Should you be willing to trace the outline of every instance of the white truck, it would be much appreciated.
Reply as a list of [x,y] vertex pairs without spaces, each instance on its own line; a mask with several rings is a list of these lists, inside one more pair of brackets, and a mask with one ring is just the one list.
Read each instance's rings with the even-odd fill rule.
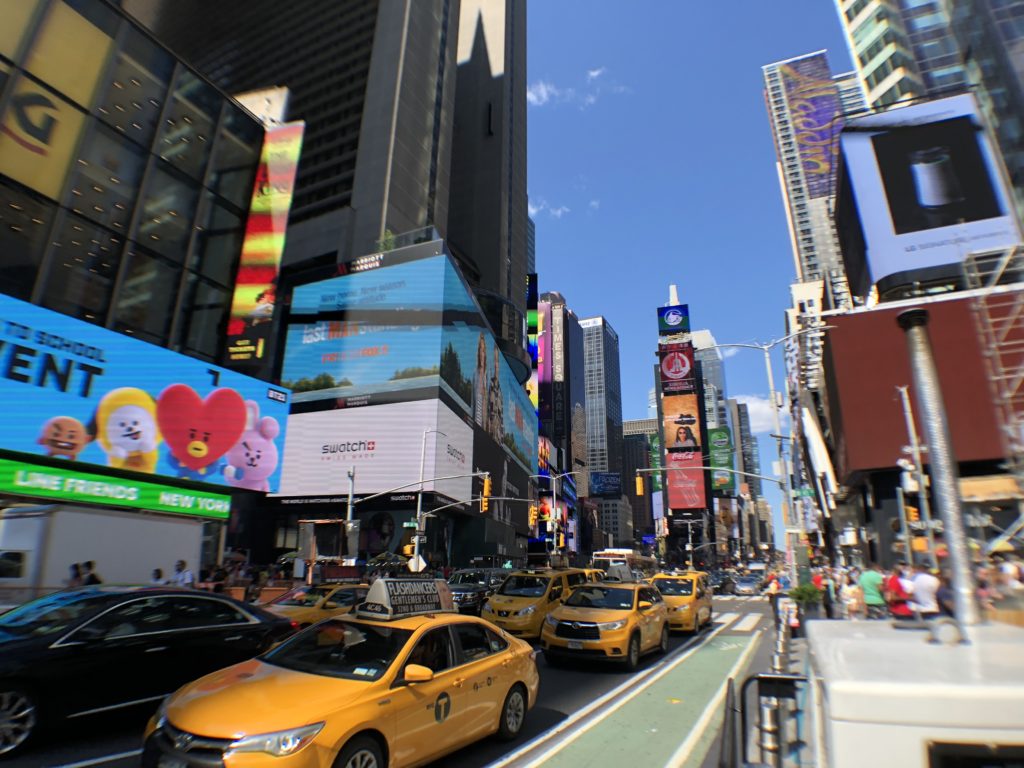
[[189,568],[198,573],[203,537],[203,520],[133,511],[119,511],[66,504],[16,506],[0,509],[0,611],[67,586],[71,564],[93,561],[100,579],[109,584],[148,584],[154,569],[162,569],[165,578],[172,575],[175,561],[185,560]]

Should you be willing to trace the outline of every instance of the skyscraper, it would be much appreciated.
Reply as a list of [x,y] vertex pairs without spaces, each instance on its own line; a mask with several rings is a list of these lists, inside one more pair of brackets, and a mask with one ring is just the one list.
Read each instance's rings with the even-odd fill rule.
[[726,404],[726,388],[723,361],[714,337],[709,330],[694,330],[691,334],[691,342],[695,348],[694,356],[701,365],[701,373],[704,383],[705,424],[708,429],[727,425],[728,419]]
[[[594,317],[579,321],[584,333],[584,360],[588,456],[589,470],[621,473],[623,450],[621,388],[618,335],[604,317]],[[602,500],[601,505],[602,527],[613,535],[617,541],[632,543],[632,512],[627,499],[615,500]]]
[[949,17],[940,0],[835,0],[840,19],[846,33],[849,50],[868,105],[873,108],[882,107],[907,99],[938,95],[943,92],[960,89],[966,84],[966,77],[959,50],[949,25]]
[[647,479],[643,484],[644,494],[640,496],[630,492],[637,469],[643,469],[651,466],[652,438],[657,444],[659,429],[657,418],[623,421],[623,488],[628,496],[633,515],[634,534],[637,538],[654,533],[652,498],[654,488],[653,475],[645,475]]
[[777,156],[778,171],[789,223],[797,282],[824,280],[829,289],[832,307],[848,306],[849,294],[836,231],[832,215],[832,204],[835,194],[835,171],[831,149],[840,128],[842,115],[862,110],[865,106],[855,78],[850,74],[832,76],[824,50],[763,66],[765,93]]

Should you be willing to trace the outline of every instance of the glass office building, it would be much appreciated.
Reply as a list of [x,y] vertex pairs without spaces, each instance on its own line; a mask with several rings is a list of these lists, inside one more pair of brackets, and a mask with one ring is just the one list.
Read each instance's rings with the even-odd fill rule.
[[101,0],[20,0],[5,4],[0,29],[0,279],[0,291],[47,308],[206,360],[216,361],[221,353],[246,216],[263,139],[263,126],[236,103],[182,63],[115,8]]

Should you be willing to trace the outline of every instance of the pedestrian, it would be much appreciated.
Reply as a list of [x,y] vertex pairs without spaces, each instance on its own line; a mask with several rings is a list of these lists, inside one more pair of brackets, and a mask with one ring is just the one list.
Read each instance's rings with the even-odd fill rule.
[[939,577],[940,585],[936,593],[936,598],[940,613],[945,616],[955,617],[955,600],[949,572],[942,572]]
[[195,583],[195,578],[193,572],[187,568],[186,560],[178,560],[175,564],[175,573],[171,579],[172,583],[177,586],[183,588],[192,588]]
[[941,585],[939,579],[928,571],[928,567],[922,563],[916,563],[914,567],[914,576],[911,582],[910,598],[912,607],[918,612],[923,619],[931,619],[937,617],[940,613],[937,598],[937,592]]
[[162,569],[157,568],[153,570],[151,576],[150,584],[156,586],[162,586],[167,584],[167,581],[164,577]]
[[76,563],[72,563],[69,567],[69,577],[67,580],[66,585],[68,588],[72,588],[82,586],[84,582],[80,564]]
[[780,594],[782,590],[778,580],[773,578],[769,583],[767,592],[776,629],[780,626],[781,619],[778,608],[778,602]]
[[870,563],[867,570],[860,577],[859,584],[863,593],[867,619],[875,620],[884,619],[888,616],[886,602],[882,593],[883,576],[877,563]]
[[905,582],[905,563],[900,562],[886,579],[883,588],[883,594],[885,598],[890,612],[893,617],[900,620],[909,620],[914,618],[914,613],[909,601],[910,593]]
[[97,585],[102,583],[102,579],[98,575],[95,570],[95,563],[92,561],[85,561],[82,565],[82,583],[85,585]]
[[857,581],[856,575],[853,571],[844,576],[844,582],[840,592],[841,598],[844,608],[846,617],[852,620],[862,620],[865,616],[865,609],[863,593]]
[[836,590],[834,581],[830,570],[825,569],[821,581],[821,587],[823,602],[823,606],[827,619],[835,619],[835,613]]

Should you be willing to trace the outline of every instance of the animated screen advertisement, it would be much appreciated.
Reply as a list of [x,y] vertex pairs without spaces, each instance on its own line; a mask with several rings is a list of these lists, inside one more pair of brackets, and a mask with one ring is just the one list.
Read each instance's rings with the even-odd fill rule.
[[276,490],[279,477],[279,455],[289,408],[289,392],[260,381],[0,294],[0,395],[8,405],[0,448],[52,458],[259,491]]
[[681,395],[667,395],[663,397],[662,402],[665,447],[670,450],[695,450],[701,448],[701,413],[697,394],[683,394]]
[[690,327],[688,305],[671,305],[657,308],[658,316],[659,335],[668,335],[680,333],[686,333],[690,331]]
[[694,351],[691,343],[672,343],[659,345],[660,377],[662,392],[666,394],[695,391],[694,372]]
[[609,499],[619,499],[622,495],[621,477],[619,473],[607,472],[590,472],[590,496],[595,497]]
[[733,448],[730,429],[726,427],[708,428],[709,458],[709,466],[713,467],[711,474],[713,490],[719,491],[734,490],[733,459]]
[[666,478],[669,509],[697,509],[706,508],[703,463],[702,453],[698,452],[667,452],[666,457]]

